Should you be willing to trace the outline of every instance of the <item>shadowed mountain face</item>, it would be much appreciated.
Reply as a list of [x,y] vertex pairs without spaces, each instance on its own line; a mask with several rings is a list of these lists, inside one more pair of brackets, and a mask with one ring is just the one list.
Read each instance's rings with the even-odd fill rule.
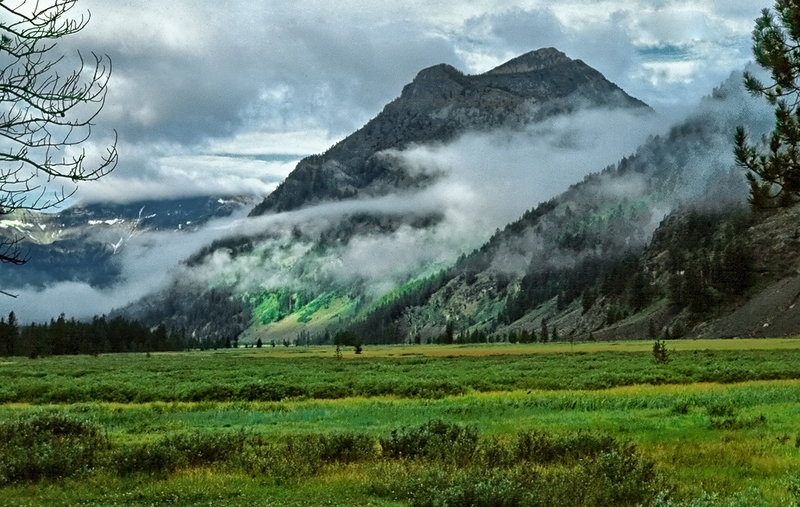
[[430,183],[431,175],[411,175],[390,158],[379,156],[383,150],[404,148],[417,143],[432,143],[449,141],[468,131],[487,131],[499,128],[521,128],[527,124],[585,107],[605,107],[650,110],[646,104],[630,96],[580,60],[572,60],[556,49],[546,48],[525,54],[483,74],[471,76],[463,74],[451,66],[442,64],[421,70],[412,82],[404,87],[400,97],[388,104],[380,114],[360,129],[321,155],[314,155],[303,159],[281,185],[251,212],[252,216],[293,210],[320,202],[367,196],[377,196],[420,187]]

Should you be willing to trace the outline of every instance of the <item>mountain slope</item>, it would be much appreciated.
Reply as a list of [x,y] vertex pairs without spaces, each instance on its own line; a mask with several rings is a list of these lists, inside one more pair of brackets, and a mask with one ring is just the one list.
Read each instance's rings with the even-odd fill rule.
[[[689,206],[715,211],[740,208],[747,198],[743,174],[733,169],[731,134],[737,125],[747,125],[752,132],[765,132],[770,126],[771,114],[745,94],[737,74],[707,98],[690,118],[672,128],[666,135],[653,138],[631,156],[597,174],[591,175],[550,201],[540,205],[492,237],[490,241],[431,282],[378,309],[351,326],[355,333],[386,336],[377,341],[417,339],[423,341],[436,340],[448,330],[463,336],[507,336],[509,332],[538,330],[545,321],[561,330],[561,336],[586,337],[591,333],[600,337],[602,329],[611,329],[607,336],[640,337],[647,331],[649,304],[659,300],[654,274],[647,271],[648,255],[645,250],[664,216]],[[633,326],[627,332],[619,327],[632,312],[640,318],[626,321]],[[663,326],[671,325],[665,316]]]
[[546,48],[525,54],[483,74],[471,76],[463,74],[451,66],[440,64],[420,71],[411,83],[404,87],[400,97],[389,103],[377,117],[321,155],[315,155],[302,160],[281,185],[251,212],[252,217],[271,212],[284,212],[324,201],[347,199],[368,195],[375,196],[421,186],[429,182],[429,177],[410,174],[388,158],[376,155],[388,149],[402,149],[416,143],[446,142],[467,131],[486,131],[503,127],[520,128],[527,124],[584,107],[636,108],[649,109],[644,103],[632,97],[580,60],[572,60],[556,49]]

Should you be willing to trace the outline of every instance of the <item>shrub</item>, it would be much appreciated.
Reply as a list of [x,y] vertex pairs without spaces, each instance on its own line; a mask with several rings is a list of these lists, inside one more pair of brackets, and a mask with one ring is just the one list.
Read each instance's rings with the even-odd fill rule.
[[617,449],[619,445],[614,438],[606,435],[597,435],[586,432],[580,432],[576,434],[558,437],[537,431],[526,431],[518,434],[512,444],[515,461],[528,461],[538,463],[549,463],[559,461],[572,461],[583,458],[596,456],[601,453]]
[[478,441],[478,435],[475,429],[464,427],[439,420],[435,420],[403,432],[393,431],[390,438],[380,440],[380,444],[384,457],[393,458],[424,458],[449,463],[464,464],[472,460],[476,452]]
[[262,474],[281,482],[304,478],[316,473],[325,465],[339,463],[350,463],[376,457],[378,453],[377,442],[375,438],[362,434],[336,434],[332,435],[308,435],[288,437],[284,443],[278,444],[273,443],[269,444],[260,441],[251,441],[236,461],[237,465],[255,474]]
[[209,384],[193,388],[187,392],[182,393],[178,398],[182,401],[190,401],[194,402],[203,401],[229,401],[233,399],[234,392],[232,388],[226,385],[214,384]]
[[153,443],[139,444],[120,449],[115,457],[115,465],[118,472],[124,475],[137,472],[154,473],[164,473],[171,472],[179,468],[207,465],[225,460],[242,451],[246,438],[243,434],[191,433],[166,436]]
[[670,413],[678,415],[684,415],[688,414],[690,407],[690,402],[684,400],[681,401],[677,401],[672,407]]
[[107,439],[98,428],[84,421],[56,413],[43,413],[0,424],[0,484],[24,481],[35,481],[45,478],[54,479],[68,477],[88,470],[99,465],[102,454],[109,446]]
[[729,404],[721,403],[712,403],[706,406],[709,416],[714,417],[732,417],[735,415],[735,411],[734,407]]
[[583,432],[562,436],[535,431],[523,432],[510,441],[495,438],[478,442],[479,453],[472,455],[480,459],[454,461],[443,460],[435,453],[431,456],[427,449],[442,449],[437,440],[442,435],[449,434],[456,440],[471,440],[464,437],[464,428],[436,421],[398,435],[396,431],[388,442],[384,442],[384,456],[430,460],[421,467],[409,466],[371,484],[370,491],[379,496],[401,498],[416,506],[550,506],[556,498],[560,505],[630,505],[651,504],[660,490],[665,491],[663,481],[650,461],[643,458],[632,445],[621,443],[608,436]]
[[235,395],[235,399],[246,401],[280,401],[284,399],[307,396],[308,392],[305,388],[287,384],[265,383],[250,383],[239,387]]
[[418,471],[409,468],[406,473],[375,481],[369,489],[373,494],[404,499],[412,505],[420,507],[447,506],[538,506],[565,505],[578,506],[623,505],[651,505],[664,484],[651,463],[643,458],[631,447],[620,445],[617,449],[574,461],[570,467],[559,461],[549,468],[530,467],[529,463],[519,463],[506,466],[473,466],[456,468],[445,465],[428,466]]

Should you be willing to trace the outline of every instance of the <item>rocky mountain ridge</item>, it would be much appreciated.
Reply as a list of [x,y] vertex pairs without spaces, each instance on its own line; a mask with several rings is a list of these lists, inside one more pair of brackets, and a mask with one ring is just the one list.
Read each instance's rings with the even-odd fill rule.
[[304,158],[281,185],[251,212],[252,216],[291,210],[328,200],[339,200],[368,195],[374,196],[423,186],[430,182],[430,177],[410,174],[389,158],[378,156],[384,150],[405,148],[412,144],[446,142],[468,131],[486,131],[499,128],[519,128],[555,115],[587,107],[627,108],[649,111],[649,106],[627,94],[597,71],[579,60],[573,60],[554,48],[546,48],[527,53],[483,74],[465,75],[450,65],[440,64],[421,70],[410,84],[404,87],[401,94],[364,126],[322,154]]
[[[446,64],[423,69],[374,119],[324,153],[303,159],[278,189],[252,211],[247,233],[222,238],[192,256],[186,264],[188,280],[207,279],[205,287],[176,282],[163,293],[144,299],[121,311],[128,316],[219,339],[232,330],[208,314],[226,292],[230,300],[239,302],[250,311],[247,337],[295,341],[297,333],[319,334],[367,311],[374,301],[408,280],[450,265],[460,252],[473,248],[491,234],[491,228],[462,225],[456,237],[450,230],[450,201],[442,200],[442,194],[452,194],[457,187],[440,188],[436,184],[452,185],[445,172],[408,166],[401,152],[405,149],[436,147],[474,135],[503,135],[540,142],[541,132],[547,132],[546,144],[572,136],[583,112],[592,111],[594,123],[611,127],[608,112],[616,111],[619,117],[650,117],[651,108],[628,95],[589,66],[549,47],[523,55],[486,73],[471,77]],[[486,161],[487,177],[503,177],[504,165]],[[547,171],[544,161],[532,159],[533,169]],[[191,309],[170,303],[179,300],[193,303]],[[436,245],[440,238],[447,238],[447,248]],[[424,194],[434,188],[439,194]]]

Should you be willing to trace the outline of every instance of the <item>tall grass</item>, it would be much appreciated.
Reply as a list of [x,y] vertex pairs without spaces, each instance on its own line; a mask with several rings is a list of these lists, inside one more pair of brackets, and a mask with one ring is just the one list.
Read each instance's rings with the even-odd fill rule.
[[331,357],[274,357],[268,354],[198,352],[189,354],[119,355],[74,358],[61,357],[33,360],[19,358],[0,364],[0,403],[19,402],[42,404],[96,401],[121,403],[163,401],[276,401],[295,398],[334,399],[354,396],[377,397],[390,396],[431,399],[476,392],[542,389],[548,390],[600,389],[633,384],[683,384],[697,382],[738,382],[750,380],[800,378],[800,350],[717,350],[713,351],[676,351],[669,364],[654,365],[649,352],[599,352],[590,354],[540,353],[530,355],[335,359]]

